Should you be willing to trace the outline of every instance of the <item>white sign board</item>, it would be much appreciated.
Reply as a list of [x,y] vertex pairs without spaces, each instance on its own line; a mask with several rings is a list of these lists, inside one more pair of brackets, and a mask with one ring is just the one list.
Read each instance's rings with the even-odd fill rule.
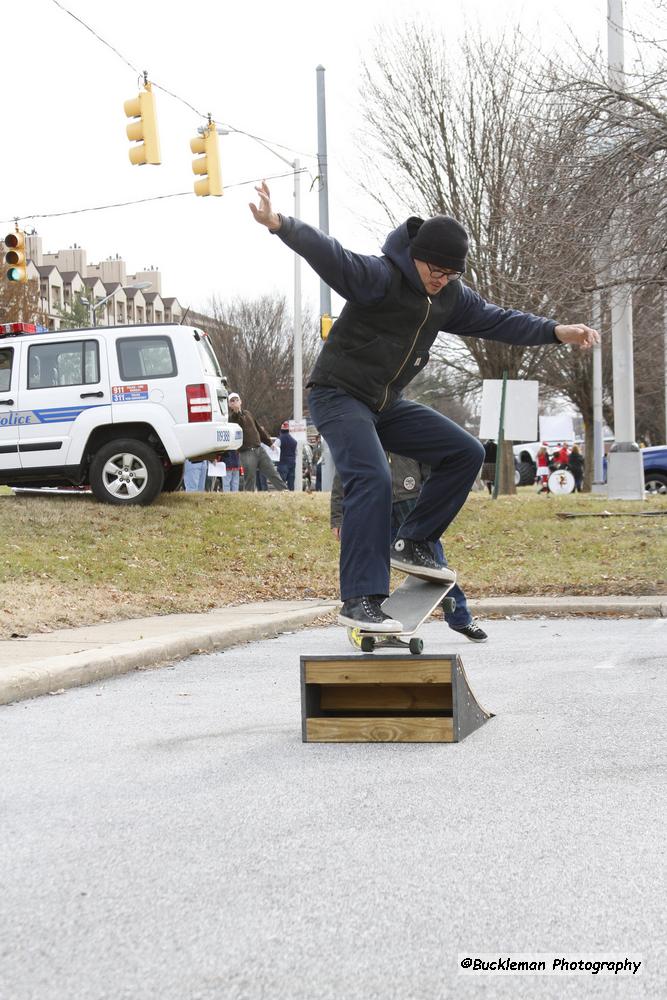
[[[508,380],[506,384],[506,393],[504,417],[504,439],[508,440],[529,441],[537,438],[538,403],[538,381],[528,380]],[[483,380],[483,386],[479,438],[498,440],[503,380]]]
[[575,437],[572,416],[565,414],[561,415],[541,416],[539,421],[540,429],[540,440],[549,443],[574,443]]
[[289,420],[289,432],[298,442],[307,443],[307,423],[305,419],[299,421],[293,420]]

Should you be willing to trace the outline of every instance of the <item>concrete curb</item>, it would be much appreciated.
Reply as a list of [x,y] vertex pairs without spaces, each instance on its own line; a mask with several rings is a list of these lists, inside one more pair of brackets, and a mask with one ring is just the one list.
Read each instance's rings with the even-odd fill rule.
[[587,597],[583,596],[551,598],[547,596],[527,597],[486,598],[468,601],[472,614],[482,617],[547,616],[560,617],[583,616],[625,616],[646,618],[650,617],[667,618],[667,595],[634,597],[618,596]]
[[35,697],[72,687],[84,685],[135,670],[158,667],[197,653],[225,649],[242,643],[271,638],[284,632],[310,624],[313,620],[334,610],[338,604],[331,602],[275,614],[267,621],[267,615],[259,613],[248,615],[246,621],[227,624],[205,625],[177,629],[163,636],[96,645],[92,648],[54,656],[36,657],[28,662],[4,669],[0,673],[0,705]]
[[[339,602],[310,600],[299,602],[262,602],[198,614],[162,616],[40,634],[0,642],[0,705],[31,698],[98,681],[134,670],[154,668],[198,653],[226,649],[238,644],[269,638],[310,624],[318,617],[330,614],[339,607]],[[519,597],[478,599],[468,602],[472,613],[484,618],[597,616],[667,618],[667,596],[633,597],[612,596],[608,597]],[[122,628],[122,642],[117,639]]]

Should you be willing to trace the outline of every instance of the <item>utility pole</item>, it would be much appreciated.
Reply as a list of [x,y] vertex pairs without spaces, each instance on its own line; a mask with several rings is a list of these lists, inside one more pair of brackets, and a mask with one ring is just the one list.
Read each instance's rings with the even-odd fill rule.
[[[615,440],[608,457],[607,493],[609,499],[644,500],[644,482],[642,457],[635,439],[632,305],[631,285],[623,282],[627,275],[627,265],[618,261],[612,266],[611,309],[613,377],[614,425]],[[623,0],[608,0],[608,82],[611,89],[622,92],[625,87],[623,19]],[[614,236],[623,230],[623,221],[618,211],[617,217],[612,223],[611,243],[613,247]]]
[[[318,155],[319,195],[319,227],[324,233],[329,234],[328,186],[327,159],[326,113],[325,92],[325,69],[321,64],[316,68],[317,90]],[[335,469],[330,451],[324,439],[321,438],[322,491],[331,491],[335,474]],[[321,279],[320,284],[320,316],[331,315],[331,288]]]
[[[318,165],[319,187],[319,228],[328,235],[329,231],[328,187],[327,162],[326,110],[325,97],[325,68],[321,64],[316,68],[317,80],[317,113],[318,135]],[[331,288],[321,279],[320,284],[320,315],[331,315]]]
[[665,433],[664,440],[667,441],[667,286],[663,286],[662,294],[663,298],[663,334],[664,340],[663,344],[664,354],[664,396],[665,418]]
[[[303,394],[302,390],[303,376],[302,372],[301,283],[301,257],[294,252],[294,290],[293,325],[293,419],[300,422],[303,418]],[[294,217],[299,218],[301,213],[300,192],[300,162],[298,158],[292,162],[272,148],[269,150],[279,159],[291,167],[293,171],[294,181]],[[297,447],[294,492],[302,492],[302,445],[299,440]]]
[[[602,370],[601,343],[593,346],[593,455],[594,461],[592,491],[597,493],[606,492],[604,484],[604,449],[603,430],[604,426],[602,400]],[[600,331],[602,323],[601,296],[600,290],[596,290],[593,294],[593,300],[592,319],[594,328]]]
[[[294,420],[300,422],[303,418],[303,394],[302,329],[301,298],[301,257],[295,252],[294,257],[294,324],[293,347],[293,365],[294,369],[293,400]],[[297,157],[294,161],[294,194],[295,218],[300,218],[301,208],[300,161]],[[297,448],[294,484],[294,491],[300,494],[302,490],[302,446],[299,441]]]

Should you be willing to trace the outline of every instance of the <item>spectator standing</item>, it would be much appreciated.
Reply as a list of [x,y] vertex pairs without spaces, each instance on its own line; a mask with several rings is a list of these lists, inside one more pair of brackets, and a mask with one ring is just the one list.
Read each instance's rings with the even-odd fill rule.
[[557,465],[564,466],[568,466],[569,456],[569,450],[566,443],[561,443],[554,456],[554,460]]
[[250,411],[243,409],[241,399],[238,393],[231,393],[228,398],[229,410],[229,420],[240,425],[243,432],[243,446],[239,451],[240,463],[244,470],[241,488],[245,491],[255,491],[256,485],[256,476],[258,471],[279,490],[287,489],[269,456],[261,447],[262,442],[271,447],[274,439],[269,436],[266,431],[257,421]]
[[546,446],[543,444],[538,451],[537,456],[537,477],[538,493],[548,492],[548,478],[550,473],[548,452]]
[[239,492],[240,468],[239,450],[225,452],[225,462],[227,471],[222,481],[222,486],[223,492]]
[[313,488],[313,482],[316,475],[313,463],[313,446],[307,442],[302,446],[302,489],[308,492],[312,492]]
[[534,485],[537,472],[537,466],[530,453],[526,448],[520,452],[519,459],[520,485]]
[[495,481],[495,477],[497,454],[497,443],[489,438],[484,444],[484,460],[481,471],[481,477],[482,481],[486,486],[491,495]]
[[284,421],[280,429],[279,439],[280,447],[280,456],[277,465],[277,469],[281,477],[286,484],[289,490],[294,491],[295,485],[295,476],[296,460],[298,444],[296,439],[289,433],[289,421]]
[[[388,454],[388,459],[390,466],[392,481],[392,541],[396,536],[401,525],[414,507],[429,470],[410,458]],[[465,594],[457,582],[446,597],[452,597],[457,602],[454,612],[444,611],[445,620],[451,629],[462,634],[474,642],[484,642],[489,638],[470,613]],[[332,488],[330,507],[330,524],[335,537],[340,541],[340,533],[343,517],[343,493],[340,478],[336,474]],[[441,541],[436,541],[434,545],[434,551],[439,565],[448,566]]]
[[315,468],[315,491],[322,491],[322,447],[319,433],[316,437],[313,447],[313,461]]
[[186,460],[184,464],[184,489],[188,492],[205,492],[208,469],[208,461],[197,462],[193,462]]
[[575,491],[581,493],[582,489],[584,470],[584,458],[578,446],[574,444],[571,450],[568,461],[568,467],[574,477],[575,483]]
[[222,492],[222,483],[223,479],[226,474],[226,464],[222,453],[215,456],[214,460],[208,462],[206,485],[206,492]]
[[[277,439],[271,438],[272,443],[269,447],[263,440],[260,447],[265,451],[273,466],[277,469],[277,465],[280,455],[280,445]],[[266,475],[258,469],[256,482],[257,490],[264,491],[268,491],[268,484]],[[261,429],[269,436],[265,428]]]

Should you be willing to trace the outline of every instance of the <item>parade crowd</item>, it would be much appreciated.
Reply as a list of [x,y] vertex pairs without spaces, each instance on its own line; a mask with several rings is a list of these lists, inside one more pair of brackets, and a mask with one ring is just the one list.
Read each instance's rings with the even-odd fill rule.
[[[186,462],[184,470],[184,489],[189,492],[212,492],[267,491],[269,486],[278,491],[295,490],[298,442],[290,432],[288,420],[282,423],[277,437],[271,436],[265,427],[259,423],[251,411],[244,408],[239,393],[231,392],[228,397],[230,422],[238,423],[243,431],[243,447],[239,450],[222,452],[214,461]],[[302,479],[305,490],[321,490],[321,448],[318,434],[313,444],[302,443]]]

